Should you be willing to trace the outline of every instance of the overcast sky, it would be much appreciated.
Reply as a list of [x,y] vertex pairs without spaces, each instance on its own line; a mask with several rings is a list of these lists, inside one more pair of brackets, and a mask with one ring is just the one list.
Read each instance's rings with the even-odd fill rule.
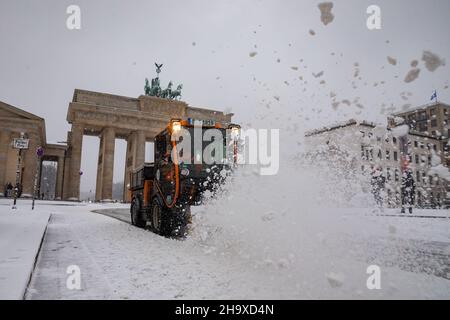
[[[213,108],[235,112],[234,121],[246,125],[283,128],[283,123],[294,122],[303,129],[309,129],[352,117],[362,118],[374,121],[384,121],[387,107],[395,110],[428,103],[433,92],[437,90],[439,100],[450,104],[449,78],[450,48],[450,0],[413,1],[409,0],[351,0],[333,1],[334,20],[326,26],[320,20],[319,1],[269,0],[237,1],[213,0],[125,1],[101,0],[90,1],[72,0],[10,1],[0,0],[0,100],[36,114],[46,119],[48,142],[64,141],[70,127],[65,120],[68,105],[76,88],[136,97],[143,93],[144,79],[154,77],[154,61],[164,64],[160,79],[164,86],[171,79],[175,84],[183,83],[183,100],[193,106]],[[84,141],[82,169],[85,173],[82,178],[82,190],[95,189],[95,177],[98,149],[98,138],[86,137]],[[366,26],[366,9],[371,3],[381,7],[382,29],[370,31]],[[71,3],[81,7],[81,30],[67,30],[66,25],[66,9]],[[429,50],[445,60],[447,64],[430,72],[421,59],[424,50]],[[114,180],[123,180],[125,143],[118,140]],[[411,83],[403,82],[414,60],[419,60],[420,76]],[[349,100],[353,105],[341,104],[333,109],[333,92],[335,101]],[[388,63],[387,55],[398,60],[395,66]]]

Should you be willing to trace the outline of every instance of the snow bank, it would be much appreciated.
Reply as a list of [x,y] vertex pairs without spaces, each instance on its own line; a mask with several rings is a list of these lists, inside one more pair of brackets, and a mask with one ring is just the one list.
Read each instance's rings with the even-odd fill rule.
[[34,264],[50,215],[49,213],[43,212],[31,211],[31,204],[27,201],[26,208],[23,201],[19,200],[19,207],[16,211],[11,209],[10,201],[1,201],[0,206],[0,299],[8,299],[19,300],[23,299],[27,285],[33,270]]

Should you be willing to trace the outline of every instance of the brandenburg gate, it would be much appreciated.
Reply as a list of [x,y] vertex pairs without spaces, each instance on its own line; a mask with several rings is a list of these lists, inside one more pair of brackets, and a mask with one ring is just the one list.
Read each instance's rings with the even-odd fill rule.
[[[78,201],[80,197],[80,184],[83,135],[100,137],[96,183],[96,201],[108,201],[112,200],[115,143],[115,139],[125,139],[127,143],[126,151],[124,179],[124,200],[128,201],[126,187],[129,182],[129,172],[143,165],[145,160],[145,142],[153,142],[154,137],[165,128],[171,118],[181,118],[212,119],[217,121],[230,122],[232,114],[225,114],[220,111],[190,107],[185,102],[144,95],[134,98],[76,89],[67,111],[67,120],[71,125],[71,129],[67,135],[67,145],[55,145],[47,144],[45,140],[45,127],[43,119],[16,108],[9,106],[17,111],[23,112],[34,120],[34,124],[27,123],[28,127],[19,129],[28,132],[33,131],[29,141],[32,145],[26,154],[25,158],[22,183],[25,196],[29,196],[32,191],[33,177],[36,171],[35,161],[31,161],[34,152],[33,147],[40,145],[45,149],[45,156],[42,160],[50,160],[58,162],[56,190],[56,198]],[[8,142],[12,136],[12,128],[4,128],[0,125],[0,159],[4,153],[3,149],[8,149]],[[2,172],[7,171],[7,166],[0,162],[0,188],[8,181],[2,177]],[[1,118],[1,103],[0,105],[0,122]],[[15,135],[19,135],[16,129]]]

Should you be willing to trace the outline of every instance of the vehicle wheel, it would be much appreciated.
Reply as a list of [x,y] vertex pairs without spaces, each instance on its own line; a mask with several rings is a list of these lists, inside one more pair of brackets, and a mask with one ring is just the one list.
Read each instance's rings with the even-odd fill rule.
[[160,203],[157,198],[154,198],[152,202],[151,209],[151,224],[152,228],[155,233],[163,235],[164,228],[163,217],[163,209]]
[[131,205],[131,210],[130,208],[131,214],[131,219],[132,225],[142,228],[145,227],[146,223],[146,222],[142,217],[141,213],[140,212],[140,203],[138,199],[134,199]]

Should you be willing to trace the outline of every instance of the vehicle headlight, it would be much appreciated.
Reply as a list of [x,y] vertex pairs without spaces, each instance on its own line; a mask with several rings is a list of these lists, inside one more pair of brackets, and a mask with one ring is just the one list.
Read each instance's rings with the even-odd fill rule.
[[240,134],[240,130],[241,128],[239,126],[235,125],[231,126],[229,128],[231,131],[231,137],[234,139],[238,138]]
[[190,172],[189,173],[189,169],[185,168],[184,167],[181,171],[181,175],[186,176],[188,176]]
[[179,121],[173,121],[172,124],[172,131],[175,132],[179,132],[181,129],[181,122]]

